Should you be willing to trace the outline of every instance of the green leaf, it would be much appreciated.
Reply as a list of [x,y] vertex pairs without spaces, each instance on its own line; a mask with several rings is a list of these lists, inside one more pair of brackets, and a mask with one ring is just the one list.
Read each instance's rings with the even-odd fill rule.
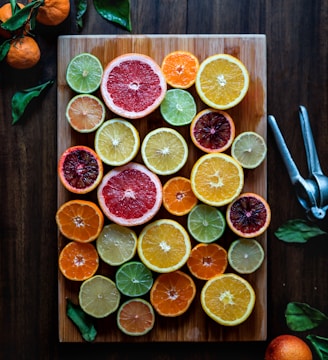
[[80,307],[79,305],[76,305],[72,303],[69,299],[67,299],[67,303],[66,312],[67,315],[77,327],[79,330],[84,340],[91,342],[96,338],[97,332],[91,319]]
[[9,50],[10,46],[10,42],[11,40],[9,39],[7,40],[5,40],[0,46],[0,62],[5,59],[6,56]]
[[21,117],[24,113],[26,108],[33,98],[35,98],[39,96],[42,92],[44,90],[50,85],[54,83],[53,79],[48,81],[40,85],[27,89],[22,90],[15,93],[12,98],[12,125],[16,124],[17,122]]
[[87,10],[87,0],[75,0],[76,12],[76,24],[79,32],[80,31],[81,31],[83,27],[83,17],[85,14]]
[[287,242],[306,243],[310,239],[320,235],[327,234],[326,232],[322,230],[316,225],[301,219],[293,219],[288,221],[280,227],[275,231],[275,236],[280,240]]
[[285,312],[286,321],[289,328],[294,331],[302,331],[311,330],[317,327],[322,323],[328,320],[327,316],[318,310],[309,306],[309,305],[305,303],[295,302],[291,302],[287,304]]
[[321,360],[328,360],[328,339],[326,338],[314,335],[309,335],[305,338],[309,340],[316,351],[317,354]]
[[130,0],[93,0],[97,12],[104,18],[109,21],[116,23],[120,25],[129,31],[133,30],[131,26],[130,7]]

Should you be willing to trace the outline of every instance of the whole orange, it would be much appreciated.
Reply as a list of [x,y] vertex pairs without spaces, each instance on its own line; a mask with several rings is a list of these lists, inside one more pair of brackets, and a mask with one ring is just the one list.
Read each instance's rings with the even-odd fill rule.
[[[5,22],[10,18],[12,17],[12,7],[10,2],[7,3],[0,7],[0,24],[4,23]],[[9,39],[12,35],[12,34],[10,31],[3,29],[0,27],[0,36],[4,37]],[[17,3],[17,4],[20,9],[24,7],[25,5],[21,3]]]
[[265,356],[264,360],[312,360],[313,358],[311,350],[307,344],[303,340],[296,336],[290,335],[280,335],[273,339],[269,344],[266,349]]
[[[50,26],[54,26],[58,25],[64,21],[68,16],[70,12],[70,0],[44,0],[44,3],[38,9],[36,20],[40,23],[44,25]],[[29,0],[30,3],[33,0]]]
[[18,38],[11,41],[9,50],[7,54],[6,59],[7,63],[12,67],[18,69],[27,69],[32,67],[37,64],[41,56],[40,49],[37,42],[33,38],[29,36],[24,36],[19,38]]

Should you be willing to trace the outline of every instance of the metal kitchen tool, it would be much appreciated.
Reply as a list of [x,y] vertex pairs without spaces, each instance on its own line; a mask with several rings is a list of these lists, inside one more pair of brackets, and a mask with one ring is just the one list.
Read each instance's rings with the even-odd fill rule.
[[278,126],[274,116],[270,115],[268,117],[268,122],[274,134],[276,141],[289,175],[291,181],[296,191],[297,198],[301,205],[306,211],[307,217],[311,220],[320,220],[325,218],[328,207],[328,177],[324,175],[321,169],[307,111],[304,106],[299,106],[299,115],[306,155],[309,174],[309,179],[304,179],[301,175],[290,153]]

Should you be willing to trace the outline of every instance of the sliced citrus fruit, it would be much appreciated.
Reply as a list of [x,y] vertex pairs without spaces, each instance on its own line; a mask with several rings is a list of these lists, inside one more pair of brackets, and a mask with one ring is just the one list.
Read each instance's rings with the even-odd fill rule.
[[101,275],[96,275],[86,280],[81,284],[79,292],[79,303],[83,311],[93,317],[98,318],[103,318],[113,313],[118,309],[120,301],[121,296],[114,282],[109,278],[105,276]]
[[150,292],[150,301],[157,313],[162,316],[171,317],[175,317],[184,314],[189,308],[196,294],[196,287],[192,278],[184,272],[178,270],[169,273],[161,274],[157,277]]
[[105,107],[102,101],[97,97],[93,95],[89,94],[78,94],[71,99],[68,104],[66,108],[66,118],[73,129],[79,132],[84,133],[89,133],[94,131],[102,124],[105,119],[106,112]]
[[271,212],[268,202],[261,196],[254,193],[243,193],[227,206],[226,217],[227,223],[232,231],[239,236],[245,238],[252,238],[263,234],[267,229],[271,220]]
[[98,206],[94,202],[90,201],[75,199],[77,200],[71,200],[66,202],[60,206],[56,213],[56,222],[60,232],[68,239],[80,242],[91,242],[97,238],[102,230],[104,223],[104,217],[102,212]]
[[197,114],[192,121],[190,128],[190,133],[192,141],[198,148],[207,153],[218,152],[222,152],[228,149],[231,145],[235,137],[235,127],[234,122],[230,115],[224,111],[213,109],[204,109]]
[[221,246],[215,243],[210,244],[197,244],[191,251],[191,253],[187,263],[189,270],[195,277],[199,279],[206,280],[210,279],[225,272],[228,264],[227,251]]
[[188,215],[187,222],[188,231],[195,240],[199,242],[206,243],[211,243],[219,239],[223,234],[226,226],[226,222],[224,216],[220,210],[215,207],[209,205],[203,204],[198,204],[192,209]]
[[95,150],[105,164],[113,166],[120,166],[125,164],[132,160],[137,155],[140,145],[139,132],[130,122],[122,119],[110,119],[102,124],[102,126],[97,130],[95,138]]
[[98,254],[93,244],[89,243],[80,243],[73,241],[67,244],[60,252],[59,257],[59,268],[61,272],[67,279],[77,281],[83,281],[93,276],[96,272],[98,268],[99,264],[99,259]]
[[199,68],[199,61],[197,57],[193,54],[187,51],[178,50],[170,53],[165,56],[162,63],[161,67],[166,80],[169,85],[175,88],[179,88],[184,89],[190,88],[195,82],[197,72]]
[[101,81],[103,73],[103,68],[101,63],[98,58],[94,55],[90,53],[82,53],[73,57],[70,61],[67,67],[66,74],[66,79],[67,83],[72,90],[78,93],[93,93],[99,88]]
[[235,326],[240,324],[246,320],[252,313],[255,303],[255,293],[251,284],[240,276],[232,273],[226,273],[207,280],[201,291],[201,304],[203,309],[208,316],[218,323],[225,326]]
[[163,100],[167,89],[166,81],[160,67],[152,58],[144,54],[132,53],[128,53],[115,58],[105,67],[101,85],[101,93],[105,103],[112,112],[125,118],[134,119],[144,117],[154,111],[160,104]]
[[60,157],[58,164],[58,172],[59,178],[64,187],[71,192],[79,194],[84,194],[90,192],[96,188],[102,180],[103,174],[103,165],[101,160],[94,150],[86,146],[80,145],[67,148]]
[[134,299],[130,299],[124,302],[120,307],[117,313],[117,324],[120,330],[127,335],[134,336],[141,336],[146,334],[152,330],[154,326],[155,320],[155,315],[154,310],[151,304],[147,301],[141,298],[136,298]]
[[162,203],[162,185],[158,176],[141,164],[131,162],[120,167],[116,167],[109,171],[104,177],[101,183],[98,187],[98,202],[105,215],[112,221],[120,225],[127,226],[134,226],[143,224],[151,220],[158,212]]
[[159,175],[170,175],[179,171],[185,164],[188,158],[188,146],[185,140],[179,132],[171,128],[161,127],[149,132],[144,139],[141,146],[141,152],[142,158],[145,164],[150,170]]
[[197,204],[198,200],[192,191],[191,184],[189,179],[181,176],[177,176],[170,179],[164,184],[163,189],[163,205],[167,211],[174,215],[180,216],[185,215],[190,212],[193,207]]
[[261,245],[257,240],[253,239],[238,239],[232,242],[228,250],[228,261],[230,266],[236,271],[241,274],[249,274],[254,272],[260,267],[263,262],[265,254],[263,249]]
[[244,183],[244,175],[243,170],[239,163],[230,156],[223,153],[212,153],[210,154],[205,154],[198,159],[191,170],[191,177],[190,175],[192,190],[198,199],[208,205],[217,206],[223,206],[228,204],[241,193]]
[[259,166],[263,162],[266,157],[267,151],[267,146],[265,141],[263,137],[257,133],[251,131],[247,131],[239,134],[234,140],[231,147],[231,154],[240,164],[244,168],[249,169],[253,169]]
[[184,227],[174,220],[170,219],[160,219],[148,224],[141,232],[138,239],[137,252],[142,262],[150,269],[156,272],[163,273],[174,271],[182,267],[187,261],[189,257],[191,249],[191,242],[188,234]]
[[116,273],[115,277],[116,285],[120,292],[124,295],[132,297],[136,297],[144,295],[149,292],[153,284],[153,278],[152,273],[142,262],[138,261],[130,261],[120,266]]
[[113,223],[105,225],[102,230],[96,241],[96,247],[99,255],[102,260],[106,263],[112,266],[117,266],[122,264],[132,259],[136,253],[137,241],[137,236],[134,230],[130,228]]
[[191,123],[197,111],[196,104],[195,100],[191,93],[185,90],[179,89],[171,89],[166,92],[165,97],[160,106],[160,111],[165,121],[171,125],[176,126],[181,126],[186,125]]
[[247,93],[249,86],[249,74],[244,64],[237,58],[228,54],[216,54],[206,58],[200,65],[195,84],[197,92],[203,102],[212,108],[224,110],[231,108],[240,103]]

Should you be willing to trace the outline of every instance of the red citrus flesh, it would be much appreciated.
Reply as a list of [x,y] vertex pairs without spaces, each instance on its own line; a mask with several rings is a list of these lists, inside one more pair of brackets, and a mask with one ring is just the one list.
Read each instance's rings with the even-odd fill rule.
[[106,67],[103,74],[101,86],[101,92],[104,102],[111,111],[118,115],[126,118],[135,119],[144,117],[154,111],[164,99],[167,88],[165,78],[159,65],[150,57],[144,54],[130,53],[115,57]]
[[143,165],[131,162],[126,165],[114,168],[106,174],[98,188],[98,202],[104,213],[110,220],[120,225],[127,226],[134,226],[144,224],[155,216],[159,209],[162,203],[162,185],[160,179]]
[[271,218],[271,211],[269,205],[264,198],[257,194],[251,193],[243,193],[228,205],[226,215],[227,223],[233,232],[241,237],[250,238],[258,236],[264,233],[270,224]]
[[191,123],[190,130],[191,138],[194,144],[203,151],[208,153],[217,152],[222,152],[229,148],[233,141],[235,136],[235,125],[230,115],[223,111],[212,109],[205,109],[198,113]]
[[58,173],[61,182],[66,189],[74,193],[82,194],[87,193],[95,189],[101,181],[103,174],[103,165],[100,159],[94,150],[86,146],[80,145],[76,146],[73,146],[64,151],[59,160],[58,167]]

